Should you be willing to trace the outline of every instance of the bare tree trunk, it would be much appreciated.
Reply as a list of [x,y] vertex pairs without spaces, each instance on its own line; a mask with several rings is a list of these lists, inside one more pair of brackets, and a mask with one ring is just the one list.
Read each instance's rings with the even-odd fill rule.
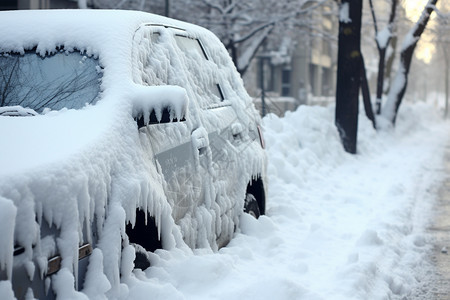
[[369,2],[373,19],[376,38],[375,38],[379,55],[378,74],[377,79],[376,102],[376,113],[379,114],[381,113],[381,107],[383,91],[385,73],[386,59],[386,52],[392,37],[397,5],[398,0],[391,0],[391,10],[388,25],[386,29],[380,32],[378,29],[376,17],[373,5],[372,0],[369,0]]
[[236,44],[231,40],[230,40],[226,47],[229,52],[233,62],[235,65],[238,71],[242,76],[243,74],[238,68],[238,57]]
[[444,69],[445,67],[445,102],[444,119],[447,119],[448,115],[449,95],[449,59],[448,54],[447,45],[443,44],[442,49],[444,54],[445,64]]
[[397,46],[397,42],[398,40],[397,36],[393,36],[390,44],[392,48],[392,52],[390,56],[388,57],[386,62],[385,79],[385,83],[383,92],[384,94],[388,94],[390,89],[390,85],[392,74],[392,67],[395,59],[395,55]]
[[357,152],[358,103],[358,98],[360,86],[361,58],[360,44],[361,32],[362,4],[362,0],[342,0],[340,7],[338,54],[337,81],[335,123],[339,132],[345,151],[354,154]]
[[387,101],[382,111],[382,115],[391,125],[395,125],[397,114],[407,88],[408,76],[414,51],[419,40],[426,27],[427,24],[438,0],[429,0],[428,4],[425,7],[419,20],[405,38],[400,58],[400,66],[388,95]]
[[366,115],[371,121],[374,129],[376,129],[376,122],[372,107],[370,96],[370,92],[368,83],[366,75],[366,72],[364,60],[363,56],[361,54],[360,78],[361,82],[361,90],[363,98],[363,102],[365,110]]
[[445,73],[445,104],[444,115],[444,119],[447,119],[448,117],[449,96],[449,72],[448,68],[449,68],[448,64],[446,64]]
[[381,112],[381,107],[383,91],[384,76],[385,66],[385,60],[386,48],[379,48],[378,46],[379,56],[378,73],[377,80],[376,101],[376,113],[379,115]]

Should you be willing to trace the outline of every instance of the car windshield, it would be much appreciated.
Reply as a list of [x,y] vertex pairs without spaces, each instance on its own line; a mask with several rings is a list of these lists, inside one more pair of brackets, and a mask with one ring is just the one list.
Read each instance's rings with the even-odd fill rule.
[[30,108],[40,113],[46,108],[53,110],[59,110],[63,108],[76,109],[82,108],[87,104],[94,104],[97,100],[100,91],[101,71],[97,59],[75,52],[60,51],[55,54],[43,57],[31,51],[23,55],[6,53],[0,54],[0,107],[7,106],[21,106],[25,108]]

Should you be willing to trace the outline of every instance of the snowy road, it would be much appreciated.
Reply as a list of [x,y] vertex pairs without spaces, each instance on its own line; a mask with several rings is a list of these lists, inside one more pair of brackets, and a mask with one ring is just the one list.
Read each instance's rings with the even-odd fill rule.
[[440,187],[438,193],[438,197],[433,209],[434,215],[427,229],[428,238],[433,245],[433,247],[429,257],[430,261],[430,265],[421,272],[422,276],[420,282],[413,293],[411,299],[424,299],[445,300],[450,299],[450,259],[449,255],[450,247],[450,161],[450,145],[446,147],[445,164],[445,168],[446,178]]
[[268,146],[270,190],[267,215],[256,220],[244,215],[241,220],[241,230],[228,246],[215,253],[209,250],[158,250],[152,257],[152,267],[143,272],[135,271],[134,276],[123,279],[128,291],[126,299],[146,299],[150,293],[154,299],[400,299],[414,295],[424,275],[420,270],[430,270],[429,256],[434,249],[427,231],[439,186],[445,175],[442,165],[450,124],[440,121],[440,117],[426,104],[403,106],[394,132],[376,133],[364,117],[360,117],[359,152],[355,157],[342,151],[333,121],[333,108],[303,107],[282,119],[272,116],[264,118],[266,141]]

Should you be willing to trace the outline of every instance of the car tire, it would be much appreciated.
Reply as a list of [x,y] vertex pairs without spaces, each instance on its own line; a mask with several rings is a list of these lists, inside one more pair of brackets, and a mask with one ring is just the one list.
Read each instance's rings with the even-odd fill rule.
[[147,213],[147,218],[145,213],[141,210],[139,208],[136,212],[136,221],[133,227],[130,223],[126,224],[126,233],[128,236],[130,244],[135,248],[136,255],[134,263],[136,268],[144,270],[150,266],[150,261],[149,261],[147,252],[153,252],[158,249],[162,249],[162,244],[159,238],[158,231],[154,218]]
[[252,194],[248,193],[246,196],[244,208],[244,212],[249,214],[253,216],[254,218],[258,219],[260,215],[260,211],[258,203],[256,199]]
[[138,244],[132,243],[131,245],[133,246],[135,250],[135,254],[134,267],[135,269],[139,269],[144,270],[151,266],[150,262],[146,249],[142,247],[142,246]]

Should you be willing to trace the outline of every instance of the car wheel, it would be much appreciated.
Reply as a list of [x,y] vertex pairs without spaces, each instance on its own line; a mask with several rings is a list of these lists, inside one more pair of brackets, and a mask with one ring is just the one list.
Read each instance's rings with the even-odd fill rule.
[[160,240],[158,236],[158,230],[156,226],[155,219],[147,213],[147,218],[143,211],[138,209],[136,212],[136,221],[133,227],[129,222],[126,226],[126,233],[128,236],[130,244],[135,248],[136,253],[136,257],[134,263],[136,268],[144,270],[150,266],[150,262],[148,258],[147,251],[153,252],[157,249],[161,249],[162,245]]
[[138,244],[132,243],[131,245],[134,247],[135,251],[135,256],[134,265],[136,269],[146,270],[149,266],[150,268],[150,261],[148,257],[147,250],[140,245]]
[[252,194],[248,193],[246,196],[244,208],[244,212],[249,214],[258,219],[260,215],[260,211],[258,203],[256,199]]

